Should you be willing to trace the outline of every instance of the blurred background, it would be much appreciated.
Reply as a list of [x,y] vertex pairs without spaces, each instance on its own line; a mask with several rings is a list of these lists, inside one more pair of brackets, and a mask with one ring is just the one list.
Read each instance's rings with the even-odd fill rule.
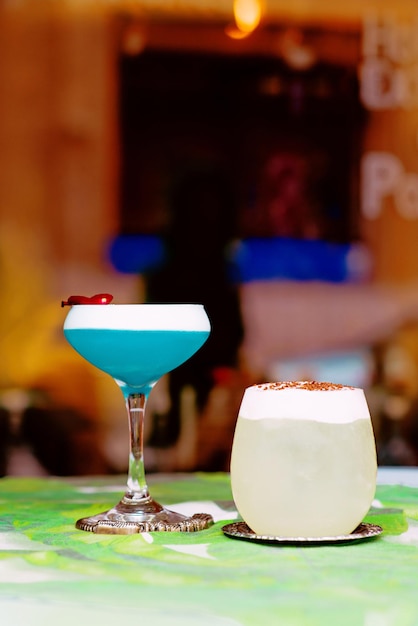
[[245,386],[266,380],[317,379],[364,387],[370,405],[381,465],[418,465],[418,11],[415,0],[336,3],[323,0],[71,0],[0,0],[0,475],[74,475],[125,472],[127,466],[128,432],[123,398],[113,381],[78,357],[63,338],[62,325],[67,311],[59,304],[71,295],[110,292],[116,302],[203,302],[214,327],[209,343],[185,366],[159,382],[151,395],[146,426],[146,464],[148,471],[227,470],[236,417]]

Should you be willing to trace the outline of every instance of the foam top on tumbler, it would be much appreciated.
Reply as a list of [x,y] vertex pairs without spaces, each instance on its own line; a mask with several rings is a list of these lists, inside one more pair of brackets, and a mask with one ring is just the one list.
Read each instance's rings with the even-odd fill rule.
[[164,330],[197,331],[208,332],[211,327],[203,306],[199,304],[109,304],[105,305],[73,305],[64,322],[64,329],[81,329],[85,328],[92,329],[130,330]]
[[360,419],[371,419],[366,399],[362,389],[330,383],[311,381],[293,381],[291,382],[279,382],[254,385],[245,390],[240,409],[240,417],[248,419],[297,419],[333,423],[346,423]]

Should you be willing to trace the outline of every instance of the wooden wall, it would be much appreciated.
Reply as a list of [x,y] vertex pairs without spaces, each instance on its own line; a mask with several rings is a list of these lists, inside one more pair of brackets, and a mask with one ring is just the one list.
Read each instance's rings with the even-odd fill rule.
[[117,222],[117,175],[118,171],[116,63],[113,47],[112,27],[106,19],[92,16],[83,19],[73,16],[55,18],[47,15],[32,17],[30,13],[16,12],[2,17],[1,28],[0,76],[2,89],[0,120],[2,145],[0,156],[0,209],[2,217],[18,222],[21,233],[42,238],[43,253],[55,263],[70,263],[81,258],[87,263],[96,263],[101,256],[103,240],[113,231]]
[[111,292],[121,301],[141,300],[137,279],[118,275],[110,266],[106,256],[107,241],[118,230],[118,185],[117,78],[116,41],[113,23],[100,14],[83,16],[40,13],[12,7],[0,10],[0,239],[0,351],[2,362],[0,390],[12,387],[46,387],[60,404],[76,405],[91,416],[98,415],[98,402],[95,375],[63,340],[62,327],[66,311],[60,307],[61,300],[74,293]]

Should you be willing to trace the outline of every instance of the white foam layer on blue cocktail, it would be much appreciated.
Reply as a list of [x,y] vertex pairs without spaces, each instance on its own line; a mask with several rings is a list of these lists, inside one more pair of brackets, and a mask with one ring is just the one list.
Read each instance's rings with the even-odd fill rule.
[[77,305],[73,306],[64,323],[64,329],[73,329],[86,328],[120,330],[180,330],[209,332],[210,328],[209,321],[202,305],[192,304],[110,304],[106,305]]

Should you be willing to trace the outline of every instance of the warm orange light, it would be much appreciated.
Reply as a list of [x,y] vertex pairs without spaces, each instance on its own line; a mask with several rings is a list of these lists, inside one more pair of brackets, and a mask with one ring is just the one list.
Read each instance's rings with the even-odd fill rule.
[[146,35],[145,30],[141,24],[133,22],[126,26],[122,36],[121,46],[124,53],[128,55],[133,56],[140,54],[145,49],[146,45]]
[[233,6],[234,18],[237,26],[240,31],[244,33],[250,33],[256,29],[260,22],[262,13],[261,0],[234,0]]
[[295,70],[306,70],[316,63],[316,55],[314,49],[304,41],[304,34],[300,29],[294,28],[288,28],[284,33],[281,42],[281,54],[288,65]]
[[251,33],[247,32],[244,32],[238,28],[237,27],[234,23],[230,23],[232,24],[227,25],[225,29],[226,34],[232,39],[240,40],[246,38]]

